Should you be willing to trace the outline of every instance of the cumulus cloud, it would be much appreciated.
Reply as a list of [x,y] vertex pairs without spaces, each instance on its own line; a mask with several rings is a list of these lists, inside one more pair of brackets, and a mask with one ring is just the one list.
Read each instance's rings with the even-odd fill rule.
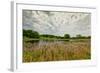
[[91,28],[91,22],[90,24],[91,20],[91,15],[90,13],[86,13],[72,12],[64,12],[58,11],[60,12],[48,11],[37,11],[27,10],[23,10],[23,29],[29,29],[39,32],[41,34],[50,34],[63,36],[65,34],[70,34],[72,36],[76,36],[77,34],[81,34],[87,36],[89,36],[91,31],[90,26]]

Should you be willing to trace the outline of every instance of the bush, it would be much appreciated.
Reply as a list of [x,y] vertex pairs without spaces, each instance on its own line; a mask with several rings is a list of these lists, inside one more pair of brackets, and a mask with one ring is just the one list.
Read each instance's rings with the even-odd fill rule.
[[23,36],[30,38],[39,38],[39,33],[35,31],[29,30],[23,30]]

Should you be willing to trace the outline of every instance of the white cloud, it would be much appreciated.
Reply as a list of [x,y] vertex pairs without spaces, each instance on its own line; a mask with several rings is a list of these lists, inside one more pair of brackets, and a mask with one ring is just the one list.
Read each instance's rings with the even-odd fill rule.
[[71,34],[69,35],[74,36],[78,34],[86,35],[90,35],[91,32],[90,29],[91,31],[90,26],[90,18],[91,20],[90,15],[89,13],[81,13],[65,12],[57,12],[41,11],[35,11],[23,10],[23,28],[26,29],[31,29],[35,31],[37,31],[42,34],[47,34],[60,35],[62,36],[67,33],[67,34]]

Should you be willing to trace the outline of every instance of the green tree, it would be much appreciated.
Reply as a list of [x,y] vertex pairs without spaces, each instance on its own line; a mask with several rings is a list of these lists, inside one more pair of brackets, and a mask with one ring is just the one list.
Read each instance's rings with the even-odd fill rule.
[[29,30],[23,30],[23,36],[30,38],[39,38],[39,33],[35,31]]
[[39,38],[40,36],[38,32],[34,31],[32,33],[32,37],[35,38]]
[[70,37],[70,35],[69,34],[65,34],[64,37],[65,39],[69,39]]

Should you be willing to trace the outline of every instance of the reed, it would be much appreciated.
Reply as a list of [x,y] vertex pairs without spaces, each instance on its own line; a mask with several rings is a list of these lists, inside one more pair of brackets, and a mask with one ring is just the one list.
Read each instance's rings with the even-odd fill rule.
[[84,41],[75,42],[71,41],[73,42],[46,42],[45,44],[37,45],[35,44],[37,43],[25,43],[24,41],[23,46],[23,62],[34,62],[49,61],[55,61],[70,60],[78,60],[91,59],[91,51],[90,47],[91,49],[90,41],[88,41],[82,42]]

